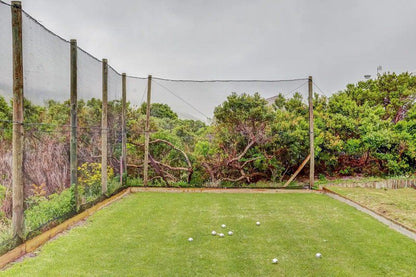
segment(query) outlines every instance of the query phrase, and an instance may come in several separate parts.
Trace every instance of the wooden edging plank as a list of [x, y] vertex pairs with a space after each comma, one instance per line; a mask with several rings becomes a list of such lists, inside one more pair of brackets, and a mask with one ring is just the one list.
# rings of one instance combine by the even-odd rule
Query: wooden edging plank
[[143, 192], [160, 192], [179, 193], [183, 193], [181, 192], [188, 193], [319, 193], [323, 193], [317, 190], [301, 189], [283, 189], [269, 188], [265, 189], [261, 188], [239, 188], [235, 189], [219, 188], [176, 188], [154, 187], [130, 187], [132, 193]]
[[363, 205], [342, 195], [331, 190], [325, 187], [323, 189], [324, 193], [334, 199], [338, 200], [351, 206], [371, 216], [380, 222], [384, 224], [398, 232], [416, 241], [416, 230], [412, 229], [393, 219], [388, 218], [378, 212], [366, 207]]
[[97, 211], [101, 209], [115, 201], [123, 197], [131, 192], [131, 188], [127, 188], [119, 193], [111, 197], [80, 213], [49, 230], [18, 246], [0, 257], [0, 269], [7, 265], [8, 263], [12, 262], [26, 254], [32, 252], [58, 234], [66, 230], [70, 227], [74, 225], [95, 213]]
[[19, 246], [8, 252], [0, 257], [0, 268], [2, 268], [9, 263], [19, 258], [25, 254], [25, 245], [23, 244]]

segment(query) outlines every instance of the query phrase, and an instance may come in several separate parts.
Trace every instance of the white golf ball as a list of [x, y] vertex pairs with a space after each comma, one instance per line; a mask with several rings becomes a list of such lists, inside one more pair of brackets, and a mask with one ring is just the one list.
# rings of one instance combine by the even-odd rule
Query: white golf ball
[[233, 234], [232, 230], [231, 232], [230, 230], [228, 233], [229, 236], [232, 236]]
[[227, 226], [224, 224], [222, 224], [221, 227], [224, 228]]
[[211, 234], [214, 236], [217, 234], [216, 231], [212, 231]]
[[317, 258], [321, 258], [322, 256], [322, 254], [320, 253], [316, 253], [315, 257]]
[[225, 236], [223, 235], [225, 234], [221, 233], [218, 235], [222, 238]]
[[260, 226], [260, 222], [256, 222], [256, 225], [259, 226]]
[[278, 263], [278, 259], [277, 258], [273, 258], [275, 259], [272, 259], [272, 263], [274, 264]]
[[191, 238], [188, 238], [188, 241], [191, 242], [193, 241], [193, 238], [189, 237]]

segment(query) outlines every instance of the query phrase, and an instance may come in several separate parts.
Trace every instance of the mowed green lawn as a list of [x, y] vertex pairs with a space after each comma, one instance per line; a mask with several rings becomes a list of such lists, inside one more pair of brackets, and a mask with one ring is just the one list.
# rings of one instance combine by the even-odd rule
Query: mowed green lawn
[[[77, 227], [45, 245], [34, 258], [27, 258], [1, 273], [6, 276], [416, 276], [416, 242], [388, 228], [367, 215], [324, 195], [295, 193], [269, 194], [241, 194], [229, 193], [223, 194], [201, 193], [154, 193], [149, 192], [130, 195], [98, 212], [83, 225]], [[222, 238], [211, 235], [212, 229], [218, 232], [232, 230], [235, 235]], [[279, 259], [279, 264], [272, 264], [271, 260], [275, 257]], [[321, 259], [314, 258], [317, 252], [323, 253]], [[222, 229], [220, 224], [226, 224], [228, 228]], [[255, 221], [260, 221], [262, 225], [256, 226]], [[189, 237], [193, 238], [193, 242], [188, 242]]]

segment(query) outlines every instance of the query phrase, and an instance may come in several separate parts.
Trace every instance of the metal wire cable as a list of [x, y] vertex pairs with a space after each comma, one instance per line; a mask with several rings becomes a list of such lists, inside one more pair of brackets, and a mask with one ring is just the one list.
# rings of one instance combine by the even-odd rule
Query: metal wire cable
[[11, 5], [5, 2], [0, 0], [0, 3], [10, 7]]
[[321, 89], [313, 80], [313, 84], [323, 95], [327, 96], [327, 94], [322, 90]]
[[239, 79], [235, 80], [229, 79], [230, 80], [225, 79], [221, 80], [202, 80], [182, 79], [171, 79], [156, 77], [152, 77], [152, 79], [161, 80], [161, 81], [178, 82], [184, 82], [205, 83], [213, 83], [218, 82], [218, 83], [239, 82], [245, 82], [250, 83], [254, 82], [263, 83], [273, 83], [284, 82], [305, 81], [309, 79], [307, 78], [299, 78], [291, 79], [271, 80], [258, 80], [252, 79], [247, 80]]
[[30, 19], [35, 23], [39, 25], [41, 27], [46, 31], [52, 35], [58, 38], [64, 42], [69, 43], [70, 43], [69, 41], [57, 34], [47, 28], [41, 23], [33, 17], [23, 9], [22, 8], [22, 13]]
[[[35, 23], [37, 24], [46, 31], [52, 35], [56, 37], [62, 41], [69, 44], [71, 42], [70, 41], [57, 34], [49, 29], [48, 28], [33, 17], [27, 12], [23, 9], [22, 8], [22, 13]], [[102, 61], [96, 57], [85, 50], [78, 46], [77, 47], [78, 49], [92, 58], [97, 61], [101, 63]], [[110, 64], [109, 67], [113, 70], [119, 75], [122, 75], [115, 69]], [[11, 5], [0, 0], [0, 3], [8, 6], [11, 7]]]
[[145, 93], [146, 93], [147, 87], [147, 83], [143, 92], [142, 97], [139, 103], [140, 106], [143, 102]]
[[134, 79], [145, 80], [149, 79], [147, 78], [149, 77], [142, 77], [130, 75], [126, 75], [126, 77]]
[[[91, 130], [89, 129], [96, 130], [105, 130], [109, 131], [121, 129], [119, 128], [103, 128], [99, 126], [90, 126], [86, 127], [72, 126], [67, 124], [63, 124], [61, 125], [59, 124], [45, 123], [25, 122], [23, 122], [22, 125], [27, 127], [28, 126], [39, 126], [55, 128], [55, 130], [42, 130], [39, 127], [36, 131], [51, 133], [58, 132], [64, 132], [69, 130], [56, 130], [58, 128], [72, 128], [74, 127], [80, 130]], [[0, 120], [0, 122], [11, 123], [22, 123], [20, 122], [16, 122], [8, 120]], [[12, 130], [12, 128], [0, 128], [0, 130]]]
[[206, 115], [200, 111], [191, 104], [181, 97], [175, 94], [173, 91], [162, 85], [159, 82], [155, 81], [153, 82], [155, 83], [166, 90], [173, 95], [182, 101], [193, 109], [198, 113], [205, 117], [205, 118], [209, 120], [210, 118]]
[[113, 70], [114, 72], [115, 73], [119, 76], [121, 77], [123, 75], [120, 73], [113, 67], [109, 64], [108, 65], [109, 69]]
[[290, 94], [299, 89], [306, 85], [308, 82], [306, 82], [301, 85], [292, 90], [285, 94]]

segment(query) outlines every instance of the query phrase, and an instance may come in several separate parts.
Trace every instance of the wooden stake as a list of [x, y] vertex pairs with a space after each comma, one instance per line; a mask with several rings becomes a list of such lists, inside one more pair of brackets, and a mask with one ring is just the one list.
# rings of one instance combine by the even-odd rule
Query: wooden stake
[[12, 30], [13, 65], [13, 128], [12, 153], [13, 157], [12, 172], [12, 202], [12, 222], [13, 236], [17, 239], [17, 243], [21, 243], [23, 240], [24, 214], [24, 195], [23, 172], [23, 148], [24, 144], [23, 113], [24, 105], [23, 76], [23, 57], [22, 34], [22, 7], [20, 1], [11, 1]]
[[[123, 178], [123, 173], [127, 173], [127, 149], [126, 142], [127, 144], [126, 131], [126, 73], [123, 73], [122, 76], [122, 154], [121, 165], [122, 163], [121, 172], [121, 178]], [[122, 184], [120, 185], [123, 185], [123, 179], [121, 179]]]
[[314, 153], [314, 125], [313, 104], [313, 85], [312, 76], [309, 76], [308, 82], [308, 86], [309, 98], [308, 96], [309, 102], [309, 127], [310, 147], [310, 177], [309, 175], [310, 182], [309, 187], [311, 190], [314, 185], [315, 164]]
[[107, 163], [108, 153], [108, 63], [107, 59], [103, 59], [102, 62], [102, 109], [101, 140], [101, 146], [102, 150], [101, 170], [102, 194], [106, 194], [107, 192], [108, 177], [107, 172], [107, 167], [108, 161]]
[[74, 187], [74, 195], [75, 199], [76, 209], [78, 212], [79, 206], [78, 186], [77, 173], [77, 168], [78, 164], [77, 159], [77, 41], [73, 39], [70, 42], [70, 106], [71, 104], [70, 119], [71, 130], [70, 139], [70, 182]]
[[148, 78], [147, 102], [146, 116], [145, 137], [145, 144], [144, 165], [144, 173], [143, 171], [144, 177], [144, 186], [148, 186], [148, 171], [149, 155], [149, 151], [150, 131], [150, 116], [151, 96], [151, 91], [152, 75], [149, 75]]

